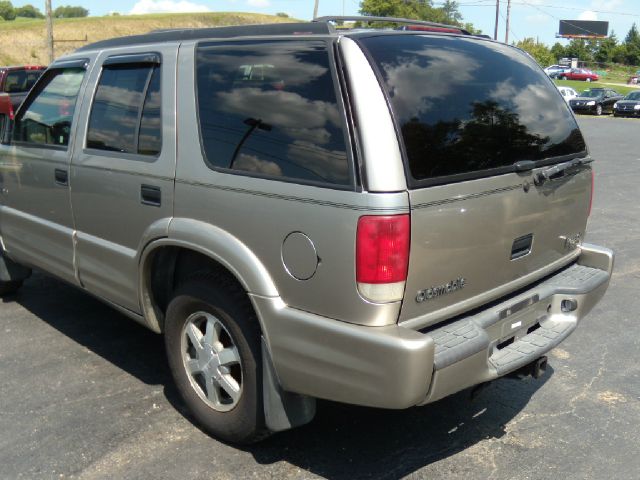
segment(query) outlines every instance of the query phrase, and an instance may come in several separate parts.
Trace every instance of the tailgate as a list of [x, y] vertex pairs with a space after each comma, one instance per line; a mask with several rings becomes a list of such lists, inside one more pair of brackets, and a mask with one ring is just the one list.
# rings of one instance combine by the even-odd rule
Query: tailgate
[[410, 191], [411, 213], [411, 250], [407, 283], [400, 321], [424, 316], [424, 326], [483, 304], [521, 287], [546, 275], [568, 262], [577, 254], [576, 244], [583, 237], [588, 213], [591, 185], [591, 168], [586, 167], [536, 187], [530, 175], [510, 174], [454, 184]]
[[[377, 34], [361, 35], [358, 40], [377, 69], [379, 81], [387, 96], [402, 146], [411, 210], [411, 242], [407, 281], [400, 319], [418, 327], [446, 319], [507, 294], [556, 270], [577, 256], [577, 246], [584, 235], [592, 186], [591, 167], [586, 163], [587, 149], [575, 119], [556, 87], [530, 56], [508, 45], [467, 36]], [[544, 179], [536, 183], [533, 178], [543, 171]]]

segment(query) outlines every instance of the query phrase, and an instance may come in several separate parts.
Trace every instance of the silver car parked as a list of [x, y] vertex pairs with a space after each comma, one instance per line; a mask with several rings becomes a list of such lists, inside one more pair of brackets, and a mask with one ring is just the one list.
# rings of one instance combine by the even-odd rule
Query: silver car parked
[[466, 388], [520, 370], [540, 375], [547, 352], [566, 338], [606, 291], [613, 266], [612, 251], [583, 243], [592, 198], [593, 170], [586, 144], [569, 108], [541, 69], [526, 54], [513, 47], [458, 31], [335, 31], [328, 18], [309, 23], [166, 31], [94, 43], [52, 63], [12, 120], [5, 122], [0, 157], [0, 289], [14, 292], [35, 267], [96, 296], [164, 337], [170, 368], [187, 406], [204, 429], [225, 440], [244, 443], [308, 422], [314, 415], [316, 398], [395, 410], [427, 404]]

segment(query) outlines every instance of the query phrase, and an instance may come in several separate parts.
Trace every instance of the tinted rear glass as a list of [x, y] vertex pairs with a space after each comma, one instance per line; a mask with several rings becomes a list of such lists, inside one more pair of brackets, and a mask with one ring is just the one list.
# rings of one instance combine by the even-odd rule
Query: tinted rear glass
[[582, 136], [568, 107], [544, 73], [534, 61], [516, 49], [497, 43], [457, 37], [443, 37], [416, 35], [386, 35], [360, 39], [369, 52], [382, 77], [403, 138], [410, 172], [415, 180], [428, 180], [455, 175], [487, 174], [522, 160], [539, 160], [582, 152], [586, 147]]

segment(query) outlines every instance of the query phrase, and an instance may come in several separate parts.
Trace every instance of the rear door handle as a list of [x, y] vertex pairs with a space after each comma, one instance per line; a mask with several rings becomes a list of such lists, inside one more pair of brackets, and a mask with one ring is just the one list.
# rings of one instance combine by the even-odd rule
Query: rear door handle
[[60, 169], [56, 168], [54, 172], [55, 183], [62, 186], [68, 186], [68, 171], [63, 169]]
[[160, 187], [142, 184], [141, 189], [141, 203], [145, 205], [156, 206], [161, 206], [161, 191]]

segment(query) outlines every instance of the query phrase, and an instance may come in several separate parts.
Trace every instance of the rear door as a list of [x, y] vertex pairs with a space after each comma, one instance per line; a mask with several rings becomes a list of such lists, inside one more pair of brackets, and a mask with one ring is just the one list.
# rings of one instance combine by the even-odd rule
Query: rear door
[[175, 76], [177, 45], [132, 48], [123, 53], [102, 52], [89, 84], [96, 86], [82, 113], [87, 120], [79, 133], [80, 143], [74, 155], [71, 168], [72, 202], [77, 232], [76, 256], [80, 281], [88, 290], [130, 310], [139, 312], [138, 291], [138, 253], [144, 245], [149, 231], [164, 233], [173, 213], [173, 190], [175, 170]]
[[573, 116], [554, 85], [533, 61], [519, 50], [499, 43], [469, 38], [419, 35], [389, 36], [378, 35], [360, 39], [361, 43], [369, 52], [389, 99], [404, 148], [405, 165], [411, 206], [411, 248], [409, 269], [401, 320], [420, 319], [421, 324], [428, 324], [494, 299], [558, 269], [576, 256], [575, 242], [583, 238], [590, 200], [591, 174], [588, 167], [573, 169], [565, 175], [536, 185], [531, 167], [541, 170], [550, 165], [586, 155], [586, 146]]

